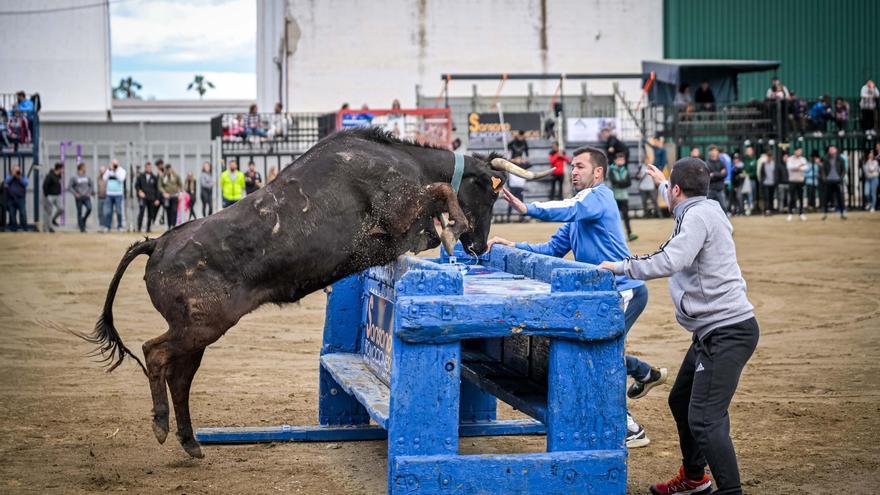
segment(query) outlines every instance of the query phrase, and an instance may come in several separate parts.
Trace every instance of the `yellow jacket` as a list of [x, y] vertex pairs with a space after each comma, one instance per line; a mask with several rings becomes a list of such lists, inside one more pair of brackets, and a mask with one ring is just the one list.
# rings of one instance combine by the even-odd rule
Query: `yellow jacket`
[[221, 173], [220, 182], [222, 195], [223, 199], [230, 200], [238, 200], [242, 199], [245, 186], [245, 180], [244, 173], [240, 171], [236, 171], [236, 175], [234, 181], [229, 170], [227, 169]]

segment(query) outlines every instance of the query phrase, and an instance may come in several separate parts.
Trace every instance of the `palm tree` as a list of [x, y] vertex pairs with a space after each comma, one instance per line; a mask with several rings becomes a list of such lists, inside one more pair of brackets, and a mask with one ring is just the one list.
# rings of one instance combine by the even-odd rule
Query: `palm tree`
[[191, 90], [195, 89], [199, 94], [201, 100], [209, 88], [213, 89], [215, 88], [214, 84], [207, 80], [204, 76], [200, 74], [196, 74], [193, 81], [188, 85], [187, 90]]
[[140, 96], [136, 92], [142, 88], [142, 85], [130, 76], [129, 77], [121, 79], [117, 87], [112, 88], [114, 98], [136, 99], [140, 99]]

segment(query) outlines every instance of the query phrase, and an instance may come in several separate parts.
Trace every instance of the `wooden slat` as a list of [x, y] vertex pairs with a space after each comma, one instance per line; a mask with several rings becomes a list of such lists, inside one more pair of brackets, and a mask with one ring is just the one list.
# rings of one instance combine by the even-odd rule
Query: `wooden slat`
[[371, 418], [384, 428], [388, 427], [390, 396], [390, 389], [377, 377], [373, 373], [364, 361], [361, 354], [353, 353], [335, 353], [321, 356], [320, 360], [321, 364], [339, 384], [345, 392], [351, 394], [365, 407]]

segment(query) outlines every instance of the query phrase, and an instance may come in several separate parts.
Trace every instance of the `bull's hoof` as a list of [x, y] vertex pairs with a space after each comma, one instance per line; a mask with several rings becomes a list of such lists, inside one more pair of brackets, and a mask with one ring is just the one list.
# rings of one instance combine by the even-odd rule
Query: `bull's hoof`
[[157, 440], [162, 445], [165, 441], [169, 432], [169, 425], [167, 415], [164, 419], [162, 418], [154, 417], [152, 424], [152, 427]]
[[199, 443], [190, 435], [186, 439], [178, 433], [178, 439], [180, 443], [183, 448], [191, 457], [200, 459], [204, 457], [204, 455], [201, 450]]

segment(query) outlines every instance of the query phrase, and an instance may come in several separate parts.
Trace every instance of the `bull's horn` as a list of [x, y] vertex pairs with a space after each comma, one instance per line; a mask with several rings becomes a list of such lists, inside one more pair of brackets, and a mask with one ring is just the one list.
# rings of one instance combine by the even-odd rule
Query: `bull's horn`
[[530, 172], [507, 160], [502, 158], [494, 158], [491, 162], [491, 167], [496, 170], [503, 170], [520, 177], [530, 180], [540, 179], [551, 174], [553, 170], [551, 169], [538, 173]]

